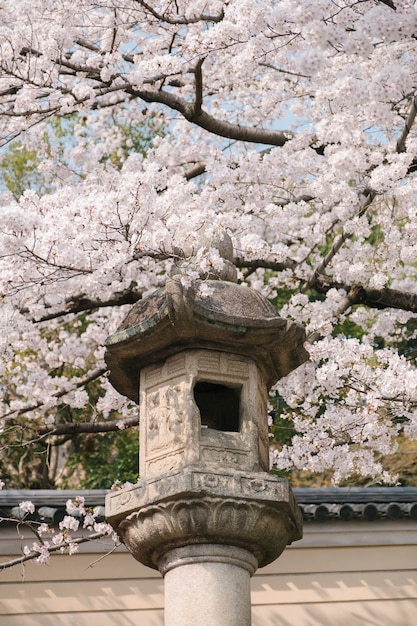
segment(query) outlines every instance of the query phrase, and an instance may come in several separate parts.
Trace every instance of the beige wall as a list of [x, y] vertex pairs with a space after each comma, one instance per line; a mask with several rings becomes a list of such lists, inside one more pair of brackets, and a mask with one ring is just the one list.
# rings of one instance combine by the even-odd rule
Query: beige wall
[[[385, 626], [417, 626], [417, 521], [403, 520], [396, 522], [329, 522], [321, 524], [306, 523], [304, 539], [288, 548], [276, 562], [258, 571], [252, 580], [253, 626]], [[102, 559], [106, 545], [85, 546], [77, 556], [54, 556], [49, 566], [38, 566], [33, 563], [0, 572], [0, 625], [5, 626], [158, 626], [163, 626], [163, 582], [159, 574], [139, 564], [128, 554], [120, 550]], [[12, 529], [0, 533], [1, 562], [19, 551]]]

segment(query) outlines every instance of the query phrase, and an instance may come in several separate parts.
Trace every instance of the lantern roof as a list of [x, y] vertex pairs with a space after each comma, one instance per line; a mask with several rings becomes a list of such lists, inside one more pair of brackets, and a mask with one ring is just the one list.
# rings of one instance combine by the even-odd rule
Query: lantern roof
[[213, 242], [224, 260], [218, 271], [212, 270], [202, 278], [190, 280], [187, 273], [195, 261], [192, 252], [182, 263], [178, 264], [164, 286], [134, 305], [117, 331], [107, 339], [105, 359], [110, 371], [109, 378], [113, 386], [122, 394], [137, 402], [139, 395], [139, 373], [142, 368], [153, 363], [160, 362], [180, 351], [194, 349], [207, 349], [233, 353], [253, 359], [263, 372], [265, 382], [268, 388], [308, 359], [308, 353], [304, 350], [305, 332], [301, 326], [281, 318], [270, 301], [257, 291], [236, 282], [236, 269], [229, 259], [231, 242], [227, 235], [223, 235], [220, 241]]

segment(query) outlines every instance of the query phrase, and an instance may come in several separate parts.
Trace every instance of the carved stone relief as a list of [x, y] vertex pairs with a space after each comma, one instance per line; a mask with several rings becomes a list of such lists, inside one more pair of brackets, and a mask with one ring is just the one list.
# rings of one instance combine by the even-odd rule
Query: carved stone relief
[[183, 398], [184, 394], [183, 385], [178, 384], [172, 387], [168, 386], [162, 387], [150, 393], [147, 399], [148, 437], [148, 450], [150, 451], [169, 446], [176, 443], [181, 443], [184, 423], [186, 419], [186, 413]]
[[[242, 506], [244, 502], [249, 504], [253, 502], [260, 506], [277, 511], [291, 520], [291, 532], [285, 527], [288, 532], [287, 541], [293, 541], [301, 537], [301, 515], [287, 481], [267, 473], [234, 471], [204, 470], [198, 468], [180, 467], [172, 472], [146, 480], [142, 480], [134, 486], [108, 494], [106, 500], [107, 519], [117, 531], [121, 521], [135, 512], [147, 507], [180, 500], [186, 500], [192, 502], [206, 501], [207, 498], [235, 502]], [[230, 523], [226, 519], [225, 528]]]
[[233, 545], [248, 550], [254, 554], [260, 567], [265, 566], [279, 556], [294, 535], [295, 522], [288, 514], [287, 509], [268, 506], [261, 502], [240, 500], [236, 498], [228, 498], [205, 497], [191, 499], [187, 498], [150, 505], [127, 516], [118, 527], [119, 536], [136, 559], [149, 567], [158, 568], [159, 559], [168, 551], [182, 546], [205, 543]]

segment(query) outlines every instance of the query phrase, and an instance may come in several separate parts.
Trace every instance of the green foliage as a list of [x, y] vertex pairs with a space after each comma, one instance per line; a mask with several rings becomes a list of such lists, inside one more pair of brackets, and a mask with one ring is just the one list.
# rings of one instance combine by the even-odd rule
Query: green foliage
[[38, 174], [37, 169], [39, 162], [38, 156], [34, 150], [28, 150], [22, 142], [17, 142], [10, 146], [7, 152], [0, 160], [0, 186], [2, 178], [5, 186], [13, 195], [16, 200], [21, 196], [26, 189], [38, 188], [42, 188], [42, 177]]
[[5, 186], [17, 200], [21, 197], [25, 190], [35, 190], [41, 195], [49, 193], [53, 190], [53, 185], [47, 183], [45, 177], [37, 168], [45, 158], [53, 157], [57, 163], [62, 163], [66, 166], [70, 165], [65, 161], [65, 153], [68, 146], [73, 143], [74, 126], [79, 122], [80, 115], [72, 114], [67, 116], [51, 118], [45, 131], [38, 151], [32, 148], [28, 148], [22, 141], [17, 140], [10, 144], [4, 155], [0, 160], [0, 187]]
[[288, 417], [289, 413], [287, 411], [288, 407], [282, 398], [278, 394], [270, 400], [273, 408], [270, 414], [272, 418], [272, 423], [270, 427], [270, 433], [272, 436], [271, 441], [279, 445], [283, 445], [290, 444], [293, 437], [296, 433], [292, 419]]
[[417, 318], [412, 318], [408, 320], [403, 329], [403, 338], [399, 341], [398, 346], [399, 353], [405, 356], [409, 360], [415, 364], [417, 360]]
[[139, 431], [135, 428], [121, 431], [99, 434], [90, 434], [78, 438], [77, 449], [68, 459], [67, 468], [70, 475], [63, 486], [70, 484], [72, 488], [93, 489], [103, 489], [110, 488], [115, 481], [126, 482], [137, 482], [139, 470]]
[[343, 335], [347, 338], [356, 338], [361, 340], [366, 331], [360, 326], [353, 322], [349, 317], [334, 326], [332, 334], [334, 337], [339, 335]]
[[279, 289], [276, 296], [272, 301], [272, 302], [279, 312], [283, 306], [289, 302], [295, 291], [288, 288], [279, 288]]
[[49, 479], [48, 464], [48, 446], [46, 441], [36, 439], [36, 423], [27, 424], [27, 420], [23, 417], [7, 421], [1, 432], [0, 463], [0, 475], [9, 489], [44, 489], [53, 488], [55, 484]]
[[371, 245], [374, 247], [376, 247], [383, 242], [385, 238], [382, 227], [380, 224], [374, 224], [371, 228], [371, 233], [367, 239], [366, 241]]
[[[118, 120], [112, 114], [110, 123], [115, 131], [119, 134], [120, 138], [118, 147], [102, 158], [101, 162], [110, 161], [112, 165], [120, 169], [129, 155], [134, 153], [146, 156], [153, 143], [154, 139], [158, 136], [163, 137], [166, 133], [165, 125], [159, 118], [149, 117], [144, 117], [142, 122], [138, 125], [132, 124], [129, 120], [125, 121]], [[148, 112], [145, 108], [144, 115]]]
[[[43, 135], [38, 151], [29, 148], [21, 141], [17, 140], [9, 145], [0, 161], [0, 188], [7, 188], [17, 201], [25, 190], [37, 190], [41, 195], [53, 192], [54, 187], [37, 168], [42, 161], [50, 158], [82, 179], [86, 174], [68, 158], [69, 148], [74, 146], [76, 141], [94, 142], [98, 145], [103, 142], [101, 138], [92, 137], [86, 118], [77, 112], [64, 116], [57, 116], [50, 119]], [[145, 156], [152, 146], [155, 136], [163, 137], [166, 133], [166, 127], [163, 118], [148, 115], [146, 108], [143, 112], [144, 117], [138, 125], [131, 122], [128, 115], [116, 116], [114, 112], [109, 115], [108, 126], [109, 135], [113, 137], [115, 146], [109, 153], [105, 153], [100, 160], [101, 164], [107, 162], [120, 169], [130, 154], [137, 153]]]

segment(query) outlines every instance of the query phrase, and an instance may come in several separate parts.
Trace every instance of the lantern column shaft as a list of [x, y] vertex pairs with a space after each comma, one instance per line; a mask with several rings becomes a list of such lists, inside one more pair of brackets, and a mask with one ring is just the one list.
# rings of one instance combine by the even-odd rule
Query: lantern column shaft
[[250, 579], [257, 567], [257, 559], [247, 550], [231, 546], [211, 544], [199, 544], [172, 550], [161, 559], [159, 566], [165, 580], [165, 626], [250, 626], [251, 619]]

